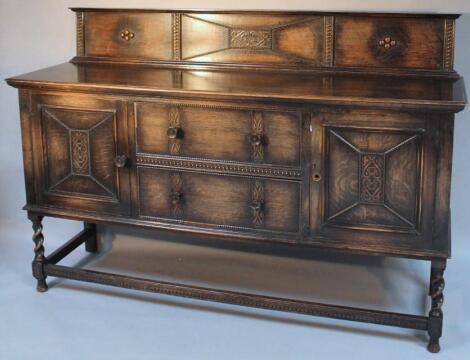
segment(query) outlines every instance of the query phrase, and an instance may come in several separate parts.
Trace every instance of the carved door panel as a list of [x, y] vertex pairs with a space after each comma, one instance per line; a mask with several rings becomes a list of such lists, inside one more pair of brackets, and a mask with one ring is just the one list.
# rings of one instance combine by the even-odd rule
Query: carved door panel
[[432, 222], [434, 205], [435, 164], [436, 158], [434, 142], [436, 120], [405, 114], [384, 113], [368, 111], [358, 112], [345, 111], [320, 114], [313, 117], [314, 126], [311, 193], [312, 199], [312, 232], [316, 235], [325, 236], [335, 241], [352, 245], [400, 246], [419, 249], [432, 248]]
[[81, 95], [60, 96], [40, 95], [35, 98], [34, 134], [35, 160], [38, 176], [38, 201], [40, 205], [64, 207], [82, 210], [129, 214], [129, 171], [126, 167], [117, 168], [124, 164], [114, 163], [119, 155], [128, 156], [127, 141], [127, 129], [124, 105], [117, 101], [103, 100]]

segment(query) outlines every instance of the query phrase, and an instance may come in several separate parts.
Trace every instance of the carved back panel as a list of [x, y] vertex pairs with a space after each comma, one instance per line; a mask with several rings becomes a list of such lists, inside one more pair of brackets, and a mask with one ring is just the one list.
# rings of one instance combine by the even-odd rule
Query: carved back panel
[[75, 9], [77, 16], [77, 56], [74, 61], [112, 61], [183, 64], [203, 64], [305, 69], [311, 68], [382, 69], [400, 69], [448, 72], [453, 70], [454, 27], [455, 15], [354, 14], [303, 12], [180, 11], [162, 10]]

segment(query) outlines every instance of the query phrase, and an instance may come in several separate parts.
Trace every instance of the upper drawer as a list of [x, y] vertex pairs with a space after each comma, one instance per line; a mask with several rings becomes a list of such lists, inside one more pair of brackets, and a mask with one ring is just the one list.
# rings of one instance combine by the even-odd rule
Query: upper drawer
[[[346, 16], [338, 16], [335, 20], [335, 65], [342, 67], [406, 68], [435, 70], [451, 67], [451, 51], [444, 51], [444, 37], [445, 23], [442, 19], [428, 18], [353, 17]], [[454, 36], [452, 32], [445, 36]]]
[[137, 14], [116, 12], [112, 13], [91, 12], [86, 14], [86, 19], [84, 26], [85, 51], [88, 56], [110, 57], [141, 58], [161, 60], [171, 60], [172, 56], [172, 39], [171, 28], [172, 18], [170, 13], [139, 13]]
[[300, 167], [301, 112], [263, 110], [252, 110], [242, 108], [192, 104], [186, 103], [173, 104], [153, 102], [137, 102], [134, 107], [136, 124], [136, 135], [137, 153], [145, 153], [167, 155], [172, 155], [205, 159], [261, 163]]

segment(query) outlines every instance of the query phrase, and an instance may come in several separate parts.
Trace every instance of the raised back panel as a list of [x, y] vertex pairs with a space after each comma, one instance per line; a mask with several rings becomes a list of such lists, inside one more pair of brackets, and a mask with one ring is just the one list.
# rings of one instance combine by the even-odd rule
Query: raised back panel
[[323, 68], [368, 69], [374, 71], [389, 69], [419, 70], [448, 72], [453, 70], [454, 24], [455, 15], [335, 14], [304, 12], [229, 12], [175, 11], [107, 9], [74, 9], [77, 13], [77, 56], [73, 61], [106, 61], [183, 64], [209, 64], [223, 66], [252, 66], [274, 68]]

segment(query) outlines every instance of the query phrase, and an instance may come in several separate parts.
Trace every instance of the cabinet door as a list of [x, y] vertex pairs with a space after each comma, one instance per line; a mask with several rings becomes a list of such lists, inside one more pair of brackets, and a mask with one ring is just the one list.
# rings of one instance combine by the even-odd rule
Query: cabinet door
[[127, 128], [124, 105], [114, 100], [105, 100], [86, 95], [37, 95], [34, 100], [35, 107], [33, 121], [33, 142], [35, 150], [34, 154], [37, 174], [36, 179], [39, 188], [38, 195], [39, 205], [55, 206], [80, 210], [125, 214], [129, 214], [129, 170], [125, 167], [118, 168], [114, 162], [118, 155], [128, 155], [127, 142]]
[[434, 195], [436, 168], [435, 131], [437, 120], [427, 118], [422, 115], [366, 111], [337, 111], [313, 116], [313, 121], [311, 203], [313, 209], [311, 222], [313, 236], [322, 236], [330, 242], [355, 247], [365, 246], [375, 248], [404, 247], [418, 249], [432, 249], [432, 223], [434, 207]]

